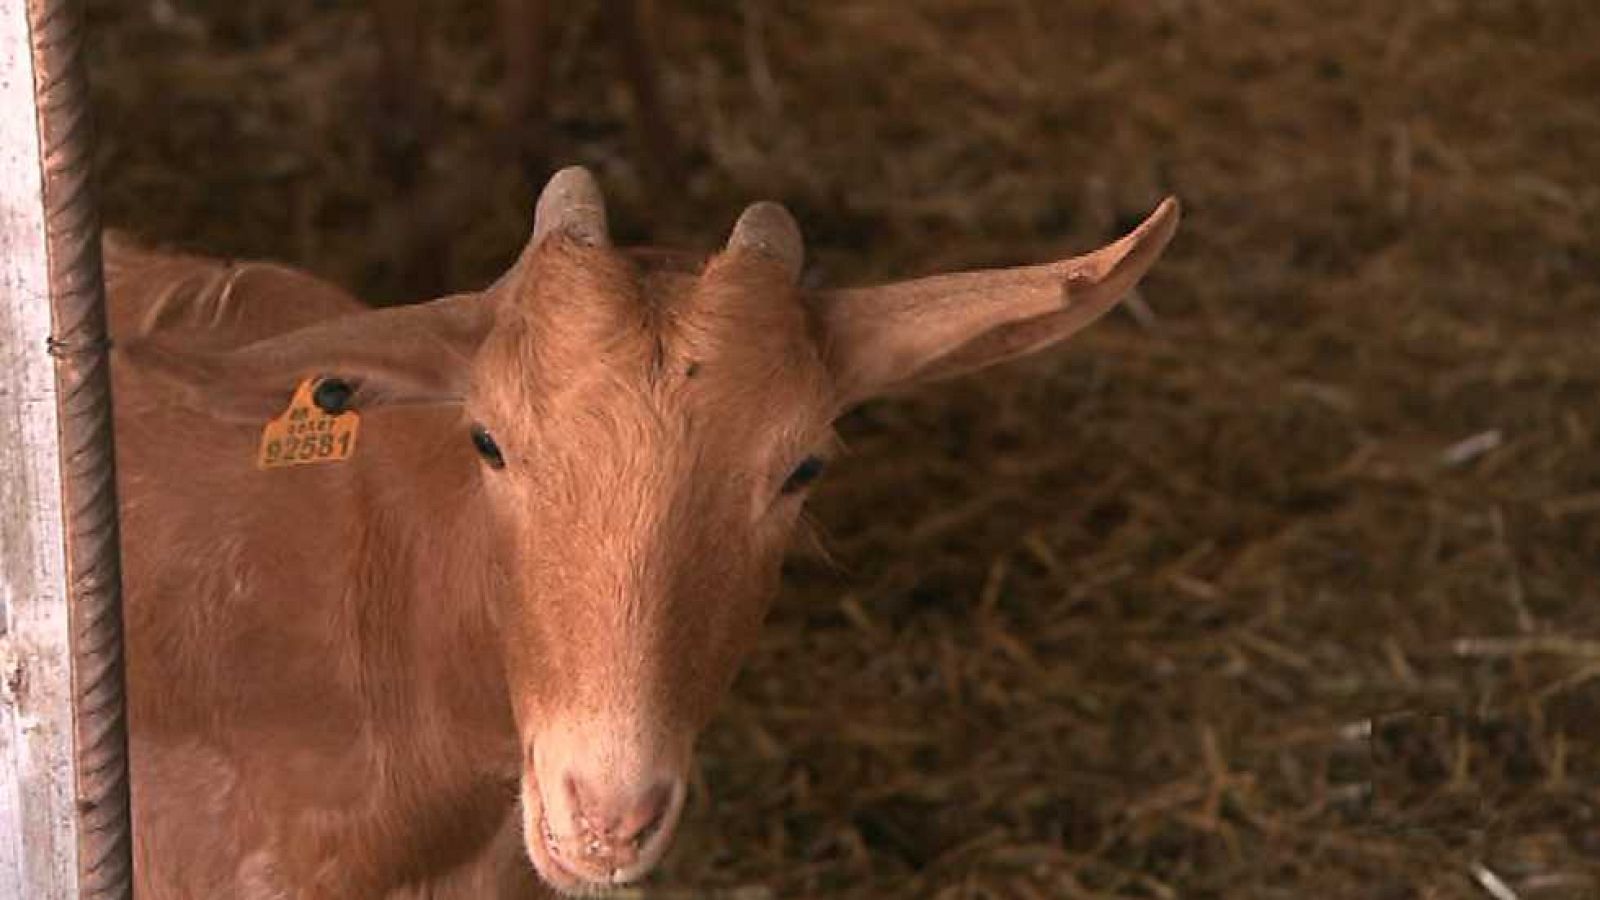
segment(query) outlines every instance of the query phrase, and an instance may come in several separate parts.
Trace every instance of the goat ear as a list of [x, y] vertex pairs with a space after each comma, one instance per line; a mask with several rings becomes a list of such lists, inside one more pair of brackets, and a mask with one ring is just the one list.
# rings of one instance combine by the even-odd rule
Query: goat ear
[[1086, 255], [1043, 265], [940, 275], [874, 287], [826, 292], [815, 297], [826, 344], [826, 355], [846, 405], [918, 383], [962, 374], [1045, 348], [1072, 335], [1114, 307], [1153, 265], [1175, 232], [1180, 217], [1177, 199], [1168, 198], [1141, 224], [1122, 239]]
[[178, 403], [223, 420], [265, 420], [281, 412], [303, 379], [338, 378], [355, 390], [348, 407], [356, 409], [397, 405], [461, 403], [470, 384], [471, 361], [493, 321], [493, 312], [483, 294], [463, 294], [421, 304], [361, 312], [329, 320], [244, 345], [207, 350], [204, 332], [182, 330], [160, 333], [118, 349], [121, 357], [145, 376], [159, 379]]

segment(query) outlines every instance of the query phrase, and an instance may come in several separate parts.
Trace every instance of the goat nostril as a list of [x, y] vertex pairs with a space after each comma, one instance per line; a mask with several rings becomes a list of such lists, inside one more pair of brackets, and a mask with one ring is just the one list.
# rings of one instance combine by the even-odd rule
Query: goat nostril
[[636, 850], [642, 850], [663, 830], [669, 812], [673, 806], [674, 787], [669, 784], [660, 784], [650, 790], [636, 807], [634, 813], [625, 824], [624, 835]]
[[576, 810], [582, 810], [584, 806], [584, 797], [579, 784], [573, 776], [569, 774], [562, 777], [562, 786], [568, 800]]
[[659, 805], [654, 815], [650, 818], [636, 831], [631, 840], [633, 847], [637, 850], [643, 850], [661, 830], [665, 822], [669, 804], [664, 803]]

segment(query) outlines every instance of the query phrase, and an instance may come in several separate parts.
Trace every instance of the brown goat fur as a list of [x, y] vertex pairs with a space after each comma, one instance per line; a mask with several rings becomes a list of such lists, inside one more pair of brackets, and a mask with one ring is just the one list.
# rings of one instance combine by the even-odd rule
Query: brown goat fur
[[[786, 213], [768, 207], [742, 217], [726, 250], [697, 271], [647, 265], [606, 245], [602, 206], [587, 174], [561, 174], [541, 200], [535, 238], [511, 272], [487, 290], [402, 309], [367, 311], [342, 292], [285, 268], [159, 255], [117, 240], [107, 242], [124, 540], [136, 879], [142, 898], [536, 897], [547, 884], [574, 893], [640, 878], [663, 853], [682, 803], [691, 748], [756, 637], [815, 464], [832, 450], [834, 417], [872, 393], [979, 366], [1062, 339], [1111, 307], [1152, 264], [1177, 224], [1170, 202], [1131, 236], [1085, 258], [1019, 270], [947, 276], [872, 289], [805, 294], [795, 286], [799, 240]], [[359, 450], [349, 461], [266, 470], [254, 467], [261, 428], [305, 378], [349, 378], [361, 427]]]

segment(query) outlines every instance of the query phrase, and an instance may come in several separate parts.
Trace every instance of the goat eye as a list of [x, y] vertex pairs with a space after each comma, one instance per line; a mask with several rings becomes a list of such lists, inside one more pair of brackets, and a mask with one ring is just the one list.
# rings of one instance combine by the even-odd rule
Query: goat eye
[[821, 475], [825, 468], [825, 461], [815, 455], [805, 458], [791, 473], [784, 482], [781, 489], [782, 494], [793, 494], [807, 487]]
[[504, 469], [505, 462], [501, 451], [494, 439], [482, 425], [474, 425], [471, 429], [471, 439], [476, 450], [489, 466], [494, 469]]

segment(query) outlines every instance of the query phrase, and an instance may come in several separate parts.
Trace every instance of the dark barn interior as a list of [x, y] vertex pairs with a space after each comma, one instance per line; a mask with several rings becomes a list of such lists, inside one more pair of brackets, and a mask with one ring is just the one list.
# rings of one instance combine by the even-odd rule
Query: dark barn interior
[[[841, 425], [850, 453], [818, 489], [816, 546], [799, 547], [760, 645], [702, 745], [690, 811], [663, 873], [637, 896], [771, 898], [1298, 898], [1568, 900], [1600, 896], [1600, 149], [1600, 8], [1588, 0], [1430, 0], [1416, 3], [1163, 0], [656, 3], [649, 30], [685, 171], [664, 190], [643, 172], [629, 136], [635, 104], [600, 33], [611, 3], [558, 3], [552, 70], [552, 157], [597, 171], [623, 238], [712, 249], [746, 201], [785, 201], [804, 227], [815, 280], [844, 285], [949, 268], [1042, 261], [1104, 243], [1172, 192], [1186, 203], [1183, 229], [1133, 301], [1060, 351], [861, 409]], [[430, 4], [425, 134], [412, 193], [398, 190], [375, 150], [378, 44], [368, 4], [305, 0], [89, 2], [102, 203], [108, 224], [187, 250], [292, 261], [386, 303], [421, 297], [404, 238], [421, 218], [446, 238], [434, 274], [449, 289], [476, 288], [503, 269], [527, 237], [534, 188], [509, 152], [491, 2]]]

